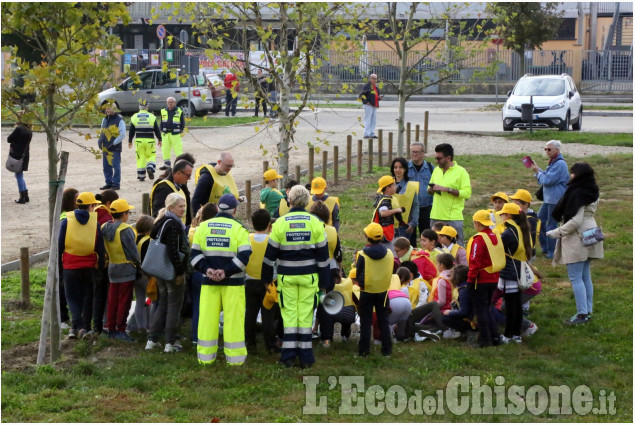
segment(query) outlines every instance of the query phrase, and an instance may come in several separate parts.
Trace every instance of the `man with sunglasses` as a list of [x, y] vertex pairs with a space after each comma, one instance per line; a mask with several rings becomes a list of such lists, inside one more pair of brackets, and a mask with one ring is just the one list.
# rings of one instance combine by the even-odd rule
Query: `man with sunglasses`
[[199, 208], [210, 202], [217, 204], [220, 198], [226, 194], [231, 193], [241, 202], [245, 199], [239, 195], [239, 192], [231, 171], [235, 165], [233, 155], [229, 152], [221, 152], [220, 156], [216, 163], [205, 164], [196, 170], [195, 179], [196, 187], [192, 199], [192, 212], [195, 216]]
[[470, 178], [466, 170], [454, 161], [454, 151], [452, 145], [445, 143], [435, 146], [435, 158], [437, 165], [433, 172], [427, 189], [428, 193], [433, 195], [432, 209], [430, 213], [430, 221], [431, 225], [438, 221], [442, 221], [451, 226], [457, 231], [457, 244], [464, 247], [463, 224], [463, 217], [464, 201], [470, 198], [472, 192]]
[[555, 248], [556, 240], [547, 237], [545, 233], [558, 228], [558, 222], [552, 217], [552, 213], [556, 205], [566, 190], [569, 179], [569, 169], [561, 153], [561, 142], [558, 140], [551, 140], [546, 143], [545, 152], [549, 159], [549, 163], [546, 169], [541, 171], [534, 161], [531, 166], [535, 174], [538, 184], [542, 186], [543, 198], [544, 202], [538, 213], [538, 219], [547, 224], [540, 227], [539, 239], [542, 251], [548, 259], [552, 259]]
[[[184, 192], [183, 188], [191, 178], [193, 170], [193, 166], [188, 160], [178, 160], [175, 164], [170, 173], [166, 178], [157, 182], [153, 187], [150, 193], [151, 215], [156, 218], [161, 209], [165, 207], [165, 200], [169, 194], [175, 192], [179, 194], [187, 201], [188, 195]], [[182, 218], [185, 225], [191, 224], [191, 212], [186, 210]]]

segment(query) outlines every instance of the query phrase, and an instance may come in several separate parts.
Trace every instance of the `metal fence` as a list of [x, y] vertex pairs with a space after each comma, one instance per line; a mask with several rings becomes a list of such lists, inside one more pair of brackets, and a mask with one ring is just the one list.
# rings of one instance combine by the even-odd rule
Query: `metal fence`
[[608, 50], [606, 51], [585, 51], [582, 63], [582, 75], [581, 90], [606, 91], [633, 91], [633, 56], [631, 51]]

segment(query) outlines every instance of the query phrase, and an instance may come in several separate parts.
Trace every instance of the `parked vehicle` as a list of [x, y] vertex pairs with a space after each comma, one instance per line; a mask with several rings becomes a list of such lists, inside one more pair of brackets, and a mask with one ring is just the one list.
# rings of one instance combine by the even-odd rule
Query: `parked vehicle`
[[159, 111], [166, 106], [166, 98], [175, 97], [177, 104], [187, 116], [203, 116], [209, 112], [218, 113], [222, 108], [224, 96], [221, 90], [210, 89], [209, 79], [201, 76], [195, 77], [190, 77], [190, 100], [188, 104], [188, 88], [187, 79], [183, 79], [181, 69], [171, 69], [166, 72], [161, 69], [144, 70], [137, 73], [138, 80], [131, 77], [127, 78], [119, 85], [101, 92], [98, 96], [98, 104], [102, 105], [110, 100], [114, 101], [118, 109], [124, 114], [131, 114], [137, 112], [140, 98], [148, 101], [149, 111]]
[[567, 74], [534, 76], [526, 73], [517, 83], [512, 91], [508, 92], [508, 98], [502, 110], [503, 130], [512, 132], [514, 128], [527, 129], [531, 126], [529, 120], [523, 120], [522, 113], [522, 104], [529, 104], [533, 98], [533, 110], [531, 127], [536, 128], [557, 128], [562, 131], [567, 131], [570, 125], [573, 130], [580, 130], [582, 125], [583, 105], [578, 91], [571, 77]]

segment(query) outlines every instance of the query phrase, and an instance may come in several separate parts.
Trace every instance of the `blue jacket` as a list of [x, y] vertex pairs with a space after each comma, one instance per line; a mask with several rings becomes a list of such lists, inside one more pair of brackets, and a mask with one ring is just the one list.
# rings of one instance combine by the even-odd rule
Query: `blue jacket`
[[126, 135], [126, 127], [125, 122], [120, 114], [114, 114], [112, 115], [106, 115], [103, 119], [101, 125], [101, 130], [106, 129], [112, 126], [118, 126], [118, 134], [114, 137], [108, 138], [105, 133], [101, 132], [100, 137], [98, 140], [98, 145], [100, 149], [104, 148], [111, 152], [122, 152], [122, 142]]
[[475, 314], [467, 286], [467, 282], [463, 282], [457, 286], [458, 292], [458, 296], [459, 310], [451, 310], [449, 313], [449, 317], [462, 318], [466, 318], [471, 319]]
[[420, 185], [418, 198], [419, 204], [419, 208], [428, 207], [432, 205], [433, 196], [427, 193], [428, 186], [434, 166], [430, 163], [424, 160], [420, 171], [417, 171], [411, 159], [408, 163], [408, 179], [411, 181], [418, 181]]
[[544, 171], [540, 170], [535, 174], [538, 184], [543, 186], [543, 195], [544, 203], [551, 204], [557, 204], [560, 199], [563, 195], [567, 188], [567, 184], [570, 178], [568, 167], [561, 153], [555, 159]]

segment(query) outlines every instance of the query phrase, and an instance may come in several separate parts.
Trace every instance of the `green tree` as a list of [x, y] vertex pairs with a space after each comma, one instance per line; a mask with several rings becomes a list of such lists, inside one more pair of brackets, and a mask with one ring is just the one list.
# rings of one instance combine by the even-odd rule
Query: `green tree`
[[[280, 119], [274, 123], [266, 119], [266, 126], [276, 125], [279, 133], [276, 151], [279, 172], [283, 177], [283, 183], [287, 181], [289, 170], [289, 154], [293, 147], [295, 130], [299, 123], [298, 118], [302, 111], [311, 104], [309, 98], [321, 89], [328, 90], [329, 84], [318, 71], [324, 60], [323, 56], [327, 50], [334, 49], [341, 51], [349, 49], [351, 54], [355, 54], [352, 45], [341, 30], [349, 25], [354, 18], [354, 5], [339, 3], [313, 2], [270, 2], [264, 3], [250, 2], [238, 3], [204, 3], [166, 4], [162, 7], [185, 21], [193, 22], [198, 40], [205, 38], [209, 47], [206, 51], [207, 56], [222, 56], [233, 61], [237, 66], [232, 71], [241, 79], [247, 79], [277, 114]], [[263, 71], [269, 84], [274, 85], [279, 95], [279, 101], [274, 103], [256, 82], [258, 69]], [[225, 50], [242, 51], [242, 58], [232, 57]], [[345, 85], [339, 90], [352, 93], [352, 88]], [[266, 155], [268, 150], [262, 145], [260, 150]], [[241, 101], [249, 103], [246, 94]], [[255, 56], [256, 45], [261, 53]], [[290, 106], [291, 102], [297, 103], [293, 110]], [[237, 92], [233, 92], [234, 98], [241, 95]]]
[[[125, 3], [51, 3], [5, 2], [1, 4], [2, 18], [2, 33], [11, 35], [9, 42], [3, 41], [3, 50], [11, 52], [11, 81], [22, 81], [24, 84], [7, 84], [2, 87], [2, 105], [4, 113], [17, 117], [22, 114], [21, 119], [46, 133], [48, 147], [49, 179], [49, 216], [50, 230], [57, 217], [53, 217], [57, 188], [59, 153], [57, 147], [60, 133], [72, 127], [72, 123], [78, 120], [88, 122], [97, 120], [96, 96], [111, 77], [118, 62], [120, 40], [107, 30], [119, 23], [127, 24], [130, 19]], [[37, 61], [25, 61], [20, 48], [36, 53]]]
[[[468, 60], [484, 50], [485, 43], [465, 43], [470, 39], [482, 38], [482, 27], [478, 21], [468, 26], [465, 20], [459, 20], [458, 16], [468, 5], [464, 3], [426, 3], [414, 2], [406, 3], [391, 2], [381, 4], [385, 12], [383, 19], [366, 20], [366, 32], [379, 38], [387, 48], [398, 57], [399, 78], [397, 82], [383, 81], [397, 91], [399, 103], [398, 128], [398, 155], [404, 155], [405, 113], [405, 105], [412, 95], [419, 94], [427, 87], [440, 83], [452, 77], [461, 67], [466, 66]], [[380, 63], [368, 63], [369, 69], [377, 65], [394, 65], [389, 58]], [[483, 65], [482, 73], [488, 71], [488, 66]], [[368, 55], [363, 54], [363, 60], [368, 61]]]
[[495, 31], [504, 41], [503, 45], [507, 48], [514, 51], [520, 56], [522, 73], [525, 69], [525, 62], [524, 51], [540, 48], [544, 42], [553, 39], [562, 22], [561, 18], [564, 11], [557, 12], [558, 3], [524, 2], [497, 3], [489, 2], [487, 6], [487, 12], [491, 15], [496, 27]]

